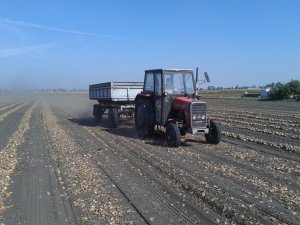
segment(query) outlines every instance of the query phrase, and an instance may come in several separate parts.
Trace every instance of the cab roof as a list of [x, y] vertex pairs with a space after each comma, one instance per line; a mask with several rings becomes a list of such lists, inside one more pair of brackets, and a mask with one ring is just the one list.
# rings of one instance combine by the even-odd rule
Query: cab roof
[[170, 69], [163, 68], [159, 69], [155, 69], [145, 70], [145, 73], [154, 72], [162, 72], [160, 73], [167, 72], [193, 72], [193, 70], [191, 69]]

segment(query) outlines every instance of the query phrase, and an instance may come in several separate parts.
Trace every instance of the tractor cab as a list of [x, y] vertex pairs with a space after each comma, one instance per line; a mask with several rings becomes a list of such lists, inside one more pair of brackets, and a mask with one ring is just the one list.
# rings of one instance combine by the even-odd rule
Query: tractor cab
[[189, 96], [193, 96], [195, 92], [195, 82], [193, 72], [192, 70], [173, 70], [160, 69], [156, 70], [145, 70], [145, 79], [144, 92], [152, 92], [156, 95], [164, 95]]
[[155, 123], [161, 125], [165, 125], [168, 119], [171, 109], [175, 97], [179, 97], [192, 98], [195, 94], [195, 82], [192, 70], [164, 69], [159, 69], [155, 70], [146, 70], [145, 72], [144, 89], [143, 93], [152, 95], [152, 104], [154, 104], [155, 112]]
[[146, 70], [145, 73], [143, 92], [137, 95], [135, 102], [135, 125], [137, 130], [141, 136], [146, 136], [153, 132], [155, 124], [166, 128], [167, 139], [169, 146], [177, 146], [180, 144], [181, 136], [186, 134], [188, 132], [194, 134], [202, 133], [206, 135], [208, 141], [218, 143], [220, 142], [220, 134], [212, 141], [210, 129], [211, 125], [207, 115], [207, 107], [205, 102], [199, 101], [196, 97], [196, 85], [197, 81], [195, 80], [193, 70], [185, 69], [157, 69], [153, 70]]

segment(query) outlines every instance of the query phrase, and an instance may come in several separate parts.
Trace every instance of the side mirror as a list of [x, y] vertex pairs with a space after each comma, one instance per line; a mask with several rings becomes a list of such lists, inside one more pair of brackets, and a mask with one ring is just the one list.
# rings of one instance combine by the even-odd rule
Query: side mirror
[[202, 80], [198, 81], [198, 66], [196, 69], [196, 78], [195, 87], [197, 91], [199, 88], [200, 84], [205, 83], [205, 81], [209, 83], [210, 81], [210, 80], [209, 76], [207, 72], [204, 72], [205, 80], [206, 81]]
[[209, 76], [207, 72], [204, 72], [204, 77], [205, 75], [206, 82], [210, 82], [210, 80]]

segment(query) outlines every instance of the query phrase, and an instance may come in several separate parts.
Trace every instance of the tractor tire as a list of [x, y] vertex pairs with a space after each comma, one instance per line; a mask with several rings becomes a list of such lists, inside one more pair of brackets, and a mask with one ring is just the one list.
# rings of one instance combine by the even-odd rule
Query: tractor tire
[[141, 99], [137, 101], [135, 109], [135, 123], [136, 131], [137, 131], [140, 138], [144, 138], [152, 134], [154, 130], [154, 115], [153, 108], [149, 100]]
[[180, 129], [180, 132], [181, 136], [185, 136], [187, 133], [186, 129]]
[[115, 108], [110, 108], [109, 110], [108, 119], [109, 127], [112, 128], [117, 128], [118, 124], [118, 110]]
[[179, 128], [173, 123], [172, 123], [168, 125], [166, 131], [166, 137], [168, 145], [172, 147], [178, 147], [181, 143], [181, 136]]
[[100, 123], [102, 119], [102, 114], [99, 114], [95, 116], [95, 119], [96, 123]]
[[206, 141], [211, 144], [219, 144], [221, 140], [221, 128], [219, 124], [213, 121], [210, 122], [209, 134], [205, 134]]

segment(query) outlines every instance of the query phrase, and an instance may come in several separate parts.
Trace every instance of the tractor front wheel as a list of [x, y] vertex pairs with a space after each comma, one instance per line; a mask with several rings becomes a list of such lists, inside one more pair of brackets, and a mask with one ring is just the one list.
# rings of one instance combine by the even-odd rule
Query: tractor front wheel
[[181, 136], [185, 136], [187, 133], [186, 129], [182, 128], [181, 130], [180, 128], [180, 132]]
[[221, 128], [219, 124], [213, 121], [211, 121], [210, 124], [209, 130], [209, 134], [205, 134], [205, 137], [208, 143], [213, 144], [219, 144], [221, 140]]
[[179, 128], [173, 123], [172, 123], [168, 125], [166, 131], [166, 137], [168, 145], [172, 147], [178, 147], [181, 143], [181, 136]]

